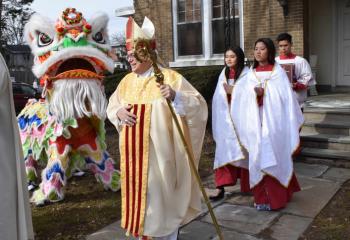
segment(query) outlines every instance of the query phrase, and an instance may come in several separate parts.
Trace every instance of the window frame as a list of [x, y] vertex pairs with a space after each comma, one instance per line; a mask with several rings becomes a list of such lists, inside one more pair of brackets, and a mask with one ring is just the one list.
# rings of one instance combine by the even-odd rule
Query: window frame
[[177, 4], [178, 0], [172, 0], [173, 5], [173, 34], [174, 58], [179, 60], [183, 59], [183, 60], [196, 58], [202, 58], [204, 57], [205, 45], [203, 34], [204, 30], [203, 17], [203, 1], [206, 1], [204, 0], [199, 0], [201, 3], [201, 21], [193, 22], [194, 23], [201, 22], [202, 24], [202, 54], [198, 55], [186, 55], [180, 56], [178, 52], [179, 48], [178, 47], [178, 35], [177, 26], [182, 24], [186, 24], [186, 22], [182, 23], [183, 22], [179, 23], [178, 20], [178, 11], [177, 13], [178, 6]]
[[[171, 67], [191, 66], [214, 65], [223, 65], [223, 53], [213, 53], [212, 30], [212, 0], [201, 0], [201, 11], [202, 33], [202, 48], [203, 50], [201, 55], [192, 55], [180, 56], [178, 52], [178, 34], [177, 30], [178, 22], [178, 13], [177, 11], [178, 7], [177, 0], [172, 0], [173, 30], [173, 48], [174, 58], [173, 62], [169, 63]], [[243, 11], [243, 0], [238, 0], [238, 6], [239, 32], [240, 46], [244, 51], [244, 33], [243, 28], [244, 24]]]

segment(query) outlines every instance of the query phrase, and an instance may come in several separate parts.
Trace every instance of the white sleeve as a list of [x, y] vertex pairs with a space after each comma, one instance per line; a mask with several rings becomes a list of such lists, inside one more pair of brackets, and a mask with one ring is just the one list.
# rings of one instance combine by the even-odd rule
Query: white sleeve
[[299, 64], [298, 63], [299, 71], [299, 75], [297, 81], [305, 85], [309, 85], [309, 82], [311, 82], [313, 78], [312, 71], [311, 73], [311, 68], [309, 64], [305, 59], [301, 58], [301, 60]]
[[177, 114], [181, 116], [185, 116], [186, 114], [184, 106], [183, 94], [179, 91], [176, 91], [176, 95], [175, 96], [174, 101], [172, 101], [172, 105], [176, 113]]
[[120, 120], [117, 115], [117, 113], [120, 109], [124, 107], [121, 103], [119, 97], [118, 92], [118, 88], [117, 88], [110, 98], [109, 101], [107, 108], [107, 117], [116, 128], [119, 132], [120, 131], [122, 126], [122, 122]]

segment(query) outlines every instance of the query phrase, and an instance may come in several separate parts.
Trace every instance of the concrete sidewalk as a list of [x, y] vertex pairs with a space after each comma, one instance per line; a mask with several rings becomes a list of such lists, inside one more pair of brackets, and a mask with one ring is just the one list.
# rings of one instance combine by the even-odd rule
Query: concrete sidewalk
[[[270, 239], [287, 240], [298, 239], [312, 222], [313, 220], [340, 188], [343, 182], [350, 179], [350, 169], [336, 168], [320, 165], [300, 163], [295, 163], [294, 166], [302, 191], [294, 194], [293, 198], [286, 208], [280, 211], [262, 212], [256, 210], [253, 206], [253, 197], [240, 194], [238, 186], [228, 189], [225, 199], [219, 202], [213, 203], [214, 211], [224, 236], [225, 240], [237, 239], [242, 240]], [[179, 240], [201, 240], [218, 239], [209, 214], [204, 204], [202, 214], [193, 221], [180, 229]], [[126, 239], [124, 230], [120, 228], [120, 220], [95, 233], [87, 237], [88, 240], [109, 240]], [[214, 188], [212, 177], [205, 181], [205, 187]]]

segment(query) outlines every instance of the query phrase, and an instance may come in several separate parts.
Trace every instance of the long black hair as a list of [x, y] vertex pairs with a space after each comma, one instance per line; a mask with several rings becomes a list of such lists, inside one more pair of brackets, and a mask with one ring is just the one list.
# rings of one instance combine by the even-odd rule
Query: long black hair
[[[234, 79], [238, 79], [240, 75], [244, 68], [244, 63], [245, 55], [242, 49], [238, 46], [229, 46], [225, 51], [225, 53], [230, 50], [234, 52], [236, 56], [237, 60], [237, 62], [235, 66], [234, 65], [235, 74]], [[225, 75], [228, 80], [229, 78], [229, 74], [230, 68], [225, 64], [226, 68], [225, 69]]]
[[[275, 63], [275, 57], [276, 51], [275, 46], [273, 42], [270, 38], [260, 38], [255, 42], [254, 46], [254, 50], [257, 44], [257, 43], [262, 42], [266, 47], [268, 51], [268, 59], [267, 59], [269, 64], [274, 65]], [[255, 68], [259, 65], [258, 61], [254, 58], [253, 68]]]

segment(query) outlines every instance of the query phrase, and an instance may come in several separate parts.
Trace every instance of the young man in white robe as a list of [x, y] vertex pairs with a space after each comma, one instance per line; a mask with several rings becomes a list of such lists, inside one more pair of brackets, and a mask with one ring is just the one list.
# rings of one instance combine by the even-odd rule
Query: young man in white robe
[[295, 55], [292, 51], [292, 46], [293, 44], [291, 35], [287, 33], [282, 33], [278, 35], [277, 40], [279, 51], [279, 56], [275, 57], [276, 62], [280, 64], [284, 68], [296, 94], [300, 107], [302, 108], [307, 97], [307, 91], [309, 86], [317, 85], [313, 77], [310, 66], [306, 59]]
[[0, 54], [0, 141], [0, 151], [1, 155], [0, 160], [0, 240], [30, 240], [34, 239], [31, 215], [31, 211], [29, 205], [29, 200], [27, 188], [24, 161], [15, 111], [13, 100], [12, 87], [8, 69], [2, 56]]
[[[108, 117], [117, 129], [120, 135], [119, 139], [121, 158], [122, 217], [121, 225], [129, 234], [143, 239], [176, 240], [179, 227], [191, 220], [199, 214], [201, 205], [199, 188], [191, 171], [185, 149], [182, 143], [167, 103], [167, 100], [171, 102], [193, 155], [197, 168], [201, 151], [207, 118], [207, 106], [203, 97], [177, 72], [154, 65], [157, 57], [153, 23], [146, 17], [141, 29], [132, 18], [128, 19], [126, 32], [128, 59], [133, 72], [124, 77], [111, 97], [107, 110]], [[156, 75], [159, 69], [164, 77], [164, 85], [156, 83]], [[144, 53], [154, 57], [150, 58], [144, 57]]]
[[254, 64], [247, 76], [245, 81], [241, 81], [236, 84], [234, 93], [232, 97], [232, 109], [240, 113], [232, 116], [238, 135], [242, 144], [249, 153], [249, 172], [250, 184], [254, 197], [255, 205], [258, 210], [275, 210], [285, 207], [290, 200], [294, 192], [301, 191], [293, 169], [293, 165], [292, 156], [299, 145], [299, 129], [303, 122], [303, 118], [302, 113], [295, 95], [290, 85], [287, 75], [280, 65], [275, 63], [275, 49], [272, 39], [262, 38], [256, 41], [254, 52]]

